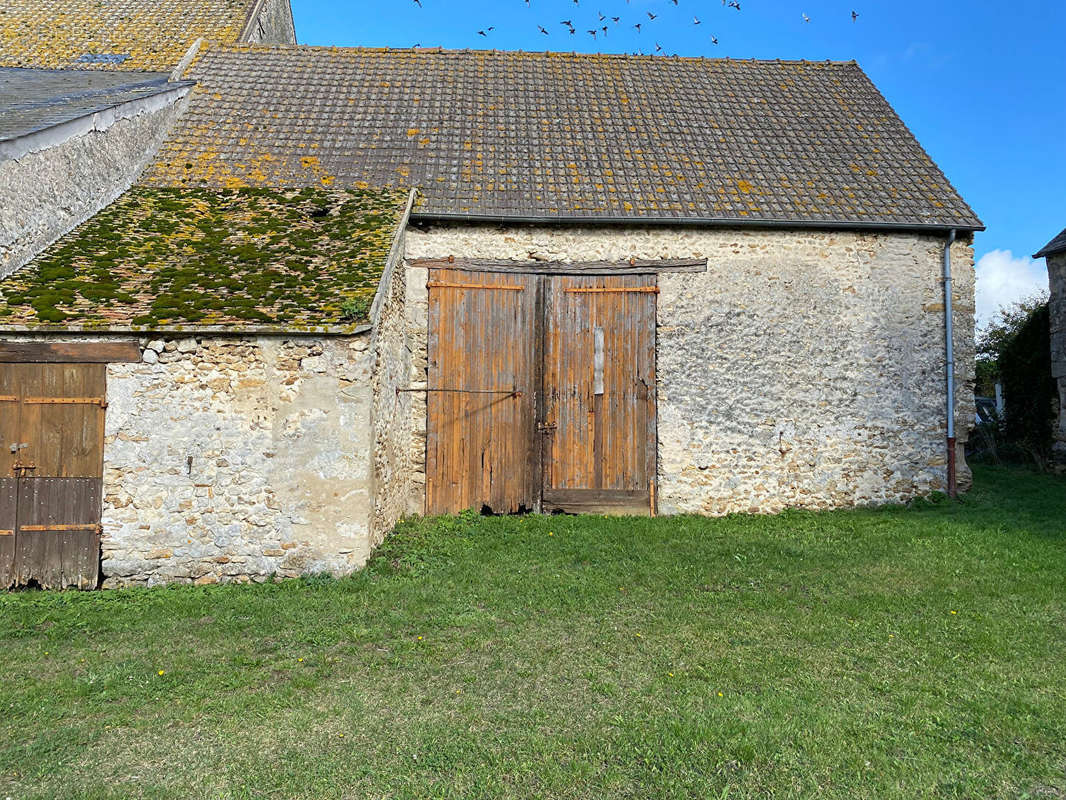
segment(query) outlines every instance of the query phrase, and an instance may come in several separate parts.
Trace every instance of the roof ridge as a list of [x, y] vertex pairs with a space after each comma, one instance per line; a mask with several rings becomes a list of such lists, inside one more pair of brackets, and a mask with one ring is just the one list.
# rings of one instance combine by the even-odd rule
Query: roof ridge
[[343, 46], [335, 45], [232, 43], [210, 42], [212, 49], [227, 51], [282, 52], [287, 51], [302, 52], [352, 52], [390, 54], [408, 53], [420, 55], [494, 55], [507, 56], [624, 59], [680, 60], [691, 61], [822, 66], [858, 66], [856, 59], [840, 60], [732, 58], [728, 56], [714, 57], [673, 54], [663, 55], [632, 53], [589, 52], [554, 50], [518, 50], [478, 48]]

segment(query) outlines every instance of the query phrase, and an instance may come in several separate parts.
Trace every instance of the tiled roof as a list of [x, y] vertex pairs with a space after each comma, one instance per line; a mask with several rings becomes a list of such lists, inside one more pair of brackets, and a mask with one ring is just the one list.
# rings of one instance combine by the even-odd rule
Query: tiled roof
[[241, 35], [256, 0], [4, 0], [0, 7], [0, 66], [91, 69], [170, 70], [177, 65], [197, 37], [223, 43], [236, 43]]
[[144, 180], [155, 186], [413, 186], [421, 191], [420, 216], [756, 222], [977, 227], [981, 224], [856, 63], [740, 61], [607, 55], [238, 46], [210, 49], [201, 55], [186, 75], [199, 82], [191, 109], [177, 125]]
[[6, 141], [135, 100], [149, 97], [188, 84], [168, 83], [168, 73], [112, 72], [73, 70], [50, 70], [0, 67], [0, 142]]
[[1061, 253], [1066, 251], [1066, 229], [1064, 229], [1042, 249], [1032, 257], [1036, 259]]
[[259, 189], [225, 190], [135, 188], [41, 254], [24, 268], [0, 282], [0, 328], [78, 330], [155, 330], [194, 329], [312, 331], [347, 331], [365, 321], [407, 204], [408, 193], [392, 190]]

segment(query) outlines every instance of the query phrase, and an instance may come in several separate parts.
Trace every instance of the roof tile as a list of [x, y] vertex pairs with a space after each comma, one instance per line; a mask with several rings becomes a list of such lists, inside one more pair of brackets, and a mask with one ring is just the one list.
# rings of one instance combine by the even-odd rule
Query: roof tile
[[69, 0], [4, 0], [0, 15], [0, 66], [52, 68], [145, 70], [169, 70], [175, 68], [197, 37], [223, 43], [237, 43], [256, 0]]
[[237, 46], [208, 49], [186, 75], [199, 82], [190, 111], [177, 125], [144, 180], [153, 186], [392, 186], [420, 188], [419, 215], [521, 218], [887, 224], [981, 227], [980, 222], [856, 63], [752, 61], [550, 53]]
[[1035, 259], [1058, 254], [1066, 251], [1066, 229], [1064, 229], [1037, 253], [1032, 257]]

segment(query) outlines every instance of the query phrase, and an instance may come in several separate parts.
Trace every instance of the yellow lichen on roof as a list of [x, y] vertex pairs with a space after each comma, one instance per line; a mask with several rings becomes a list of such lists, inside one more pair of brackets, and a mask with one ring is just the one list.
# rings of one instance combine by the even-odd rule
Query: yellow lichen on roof
[[197, 38], [231, 45], [238, 42], [254, 0], [62, 0], [6, 0], [0, 10], [0, 66], [19, 67], [142, 70], [169, 70], [176, 66]]

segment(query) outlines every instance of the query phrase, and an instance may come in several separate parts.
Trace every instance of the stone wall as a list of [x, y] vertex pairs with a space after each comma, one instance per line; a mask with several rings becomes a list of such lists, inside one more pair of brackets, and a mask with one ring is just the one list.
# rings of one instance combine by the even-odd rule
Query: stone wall
[[160, 144], [164, 135], [181, 110], [186, 88], [166, 95], [128, 104], [120, 109], [87, 117], [33, 136], [34, 143], [17, 157], [0, 161], [0, 277], [9, 274], [31, 259], [45, 247], [113, 201], [132, 184]]
[[296, 37], [293, 18], [289, 0], [265, 0], [262, 5], [255, 20], [251, 25], [246, 38], [249, 43], [268, 44], [296, 44]]
[[327, 572], [343, 575], [365, 564], [371, 549], [372, 356], [368, 334], [352, 337], [207, 337], [150, 342], [142, 363], [109, 365], [104, 479], [103, 544], [105, 586], [174, 581], [203, 583]]
[[1066, 468], [1066, 252], [1047, 257], [1050, 297], [1050, 314], [1052, 374], [1057, 383], [1059, 397], [1058, 422], [1053, 453], [1056, 463], [1062, 468]]
[[[659, 497], [662, 511], [720, 514], [746, 511], [773, 512], [787, 507], [824, 508], [902, 501], [946, 487], [945, 367], [942, 274], [943, 238], [924, 235], [675, 228], [441, 226], [408, 232], [408, 257], [464, 257], [577, 261], [640, 258], [709, 258], [707, 273], [663, 273], [658, 314]], [[973, 257], [968, 240], [953, 246], [959, 476], [960, 489], [970, 485], [962, 450], [974, 412]]]
[[424, 475], [424, 456], [419, 456], [419, 442], [424, 452], [424, 420], [418, 430], [414, 407], [420, 400], [420, 394], [406, 390], [422, 386], [414, 386], [416, 365], [408, 315], [406, 266], [400, 257], [391, 272], [382, 277], [388, 283], [382, 287], [382, 300], [372, 341], [374, 357], [374, 441], [373, 458], [374, 480], [374, 513], [371, 527], [372, 543], [377, 546], [402, 516], [421, 512], [422, 508], [418, 501], [422, 484], [414, 482], [417, 476]]

